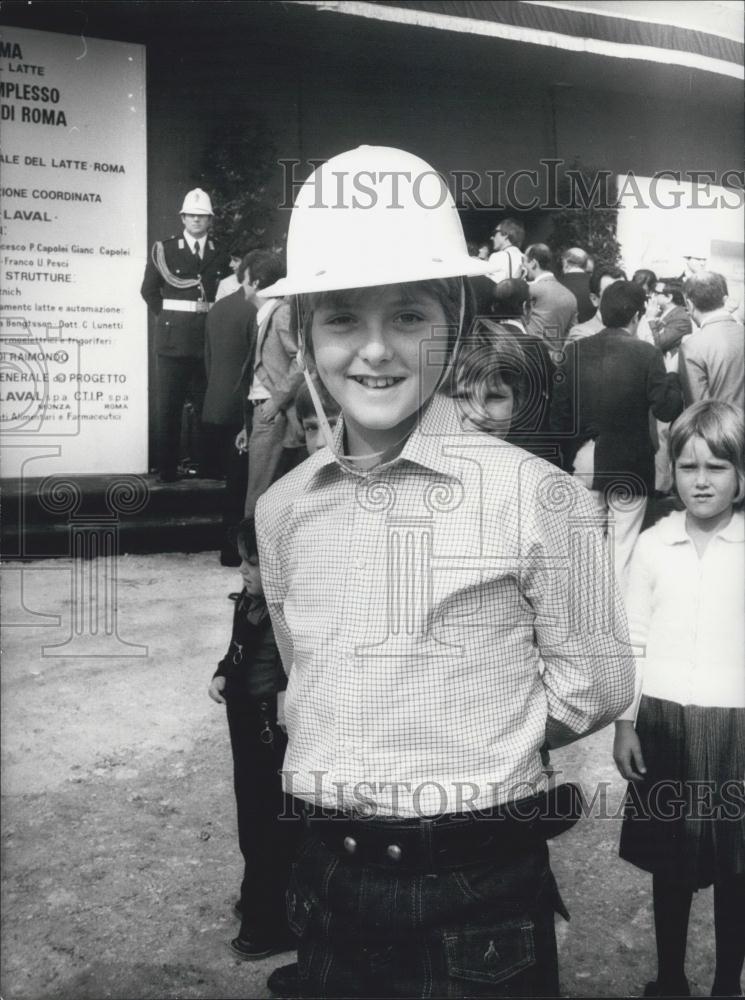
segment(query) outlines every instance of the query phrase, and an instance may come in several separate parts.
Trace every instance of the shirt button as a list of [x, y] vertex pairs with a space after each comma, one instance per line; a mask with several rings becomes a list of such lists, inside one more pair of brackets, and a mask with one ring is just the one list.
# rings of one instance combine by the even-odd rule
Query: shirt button
[[350, 854], [354, 854], [357, 848], [357, 843], [355, 839], [350, 836], [346, 836], [343, 841], [343, 845], [346, 851]]
[[355, 561], [356, 566], [359, 570], [363, 570], [366, 568], [366, 564], [365, 560], [361, 558], [357, 558]]

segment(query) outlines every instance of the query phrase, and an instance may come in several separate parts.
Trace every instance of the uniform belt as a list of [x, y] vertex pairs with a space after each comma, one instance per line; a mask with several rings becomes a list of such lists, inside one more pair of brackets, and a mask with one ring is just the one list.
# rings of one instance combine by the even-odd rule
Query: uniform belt
[[211, 307], [212, 303], [200, 301], [163, 299], [163, 310], [173, 311], [199, 313], [207, 313]]
[[351, 861], [401, 870], [428, 871], [449, 869], [498, 860], [506, 854], [517, 855], [533, 849], [542, 842], [569, 828], [577, 821], [580, 803], [576, 786], [565, 784], [537, 796], [474, 813], [456, 814], [422, 820], [371, 819], [327, 811], [307, 803], [300, 803], [303, 822], [332, 852]]

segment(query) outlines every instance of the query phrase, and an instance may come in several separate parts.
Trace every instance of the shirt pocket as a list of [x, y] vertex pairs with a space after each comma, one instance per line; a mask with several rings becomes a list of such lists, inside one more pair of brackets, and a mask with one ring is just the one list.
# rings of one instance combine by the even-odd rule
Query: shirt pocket
[[[478, 990], [479, 994], [491, 996], [531, 995], [529, 977], [525, 977], [525, 990], [514, 980], [521, 974], [535, 966], [536, 958], [534, 924], [527, 916], [477, 928], [465, 928], [452, 932], [444, 931], [444, 938], [448, 976], [452, 980], [484, 985], [490, 987], [488, 991]], [[464, 987], [459, 995], [471, 995], [475, 990]], [[502, 987], [497, 994], [491, 988], [502, 983]]]

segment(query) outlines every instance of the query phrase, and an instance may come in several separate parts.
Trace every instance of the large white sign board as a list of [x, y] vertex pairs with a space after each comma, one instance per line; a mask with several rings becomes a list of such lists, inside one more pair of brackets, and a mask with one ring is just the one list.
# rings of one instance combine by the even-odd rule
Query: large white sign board
[[146, 243], [146, 136], [145, 49], [140, 45], [7, 27], [0, 36], [0, 183], [3, 204], [0, 241], [0, 438], [3, 477], [80, 473], [141, 473], [147, 471], [148, 390], [147, 313], [139, 294]]

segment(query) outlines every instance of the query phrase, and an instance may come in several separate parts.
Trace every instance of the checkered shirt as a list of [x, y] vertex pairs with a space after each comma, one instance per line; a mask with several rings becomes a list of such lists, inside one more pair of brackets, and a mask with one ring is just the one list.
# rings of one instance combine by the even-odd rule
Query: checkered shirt
[[[632, 700], [635, 679], [625, 616], [606, 554], [596, 509], [584, 487], [545, 461], [485, 433], [464, 430], [456, 399], [435, 395], [397, 458], [364, 474], [322, 449], [274, 485], [258, 502], [257, 521], [262, 578], [278, 645], [289, 677], [285, 709], [290, 743], [284, 765], [285, 789], [301, 799], [335, 809], [410, 817], [475, 810], [526, 797], [545, 786], [539, 751], [550, 719], [581, 735], [611, 722]], [[337, 446], [343, 441], [341, 420], [335, 430]]]

